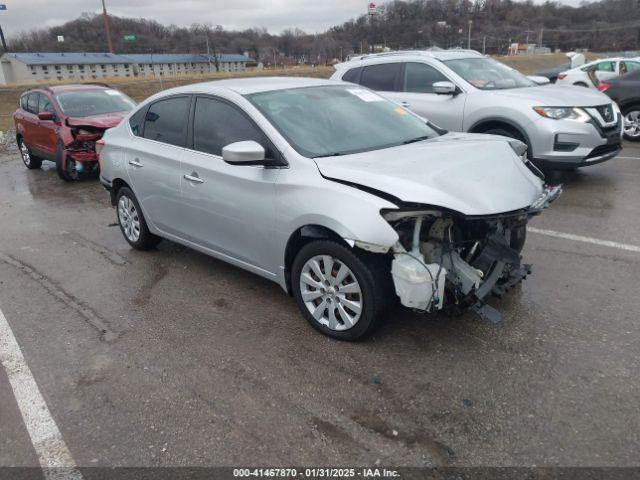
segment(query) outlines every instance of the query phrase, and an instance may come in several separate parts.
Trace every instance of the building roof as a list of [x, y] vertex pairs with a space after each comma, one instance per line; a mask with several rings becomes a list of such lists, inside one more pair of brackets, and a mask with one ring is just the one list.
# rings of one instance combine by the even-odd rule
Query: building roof
[[132, 61], [121, 55], [106, 53], [93, 53], [65, 52], [61, 53], [41, 52], [36, 53], [7, 53], [2, 58], [10, 57], [28, 65], [57, 65], [80, 64], [115, 64], [130, 63]]
[[[158, 64], [181, 63], [206, 63], [215, 62], [214, 55], [186, 54], [125, 54], [124, 56], [134, 63], [143, 64]], [[217, 57], [220, 62], [246, 62], [250, 60], [249, 58], [243, 55], [235, 54], [218, 54]]]
[[[215, 61], [213, 55], [187, 54], [126, 54], [67, 52], [60, 53], [46, 52], [36, 53], [6, 53], [2, 58], [10, 57], [28, 65], [37, 65], [102, 64], [123, 64], [131, 63], [154, 64], [181, 63], [207, 63]], [[252, 60], [244, 55], [234, 54], [217, 54], [219, 62], [246, 62]]]

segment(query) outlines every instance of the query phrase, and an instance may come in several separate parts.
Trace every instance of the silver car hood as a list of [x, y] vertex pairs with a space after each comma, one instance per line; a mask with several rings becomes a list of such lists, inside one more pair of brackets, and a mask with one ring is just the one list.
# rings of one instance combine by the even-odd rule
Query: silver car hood
[[514, 152], [508, 142], [501, 138], [488, 135], [448, 134], [430, 140], [387, 149], [342, 156], [317, 158], [315, 161], [322, 175], [326, 178], [359, 185], [389, 194], [403, 201], [447, 208], [468, 215], [485, 215], [508, 212], [528, 207], [541, 195], [543, 188], [541, 180], [532, 173]]
[[588, 107], [604, 105], [611, 103], [611, 99], [604, 94], [595, 90], [582, 87], [554, 85], [547, 85], [545, 86], [527, 87], [523, 88], [499, 90], [491, 90], [492, 94], [509, 97], [520, 100], [526, 99], [540, 106], [569, 107]]

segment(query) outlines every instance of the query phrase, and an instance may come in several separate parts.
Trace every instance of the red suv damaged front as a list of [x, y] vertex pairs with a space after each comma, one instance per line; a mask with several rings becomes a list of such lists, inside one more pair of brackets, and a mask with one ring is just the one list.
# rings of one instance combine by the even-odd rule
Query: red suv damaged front
[[87, 84], [36, 88], [26, 91], [21, 97], [20, 104], [13, 116], [16, 128], [16, 137], [23, 161], [29, 169], [40, 168], [43, 160], [55, 161], [59, 176], [68, 181], [78, 180], [89, 176], [96, 176], [99, 172], [98, 157], [96, 151], [96, 141], [102, 137], [107, 129], [114, 127], [135, 107], [135, 102], [121, 92], [106, 85]]

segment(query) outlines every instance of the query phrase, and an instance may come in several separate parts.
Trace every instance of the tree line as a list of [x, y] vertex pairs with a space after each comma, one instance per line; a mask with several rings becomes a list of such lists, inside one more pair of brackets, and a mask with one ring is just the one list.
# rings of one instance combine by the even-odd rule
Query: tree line
[[[251, 57], [268, 65], [286, 63], [325, 63], [341, 59], [351, 54], [364, 53], [385, 47], [392, 49], [438, 47], [444, 48], [467, 47], [470, 40], [471, 48], [497, 54], [506, 53], [509, 43], [538, 43], [554, 49], [569, 50], [583, 47], [595, 51], [640, 50], [640, 0], [602, 0], [573, 7], [550, 1], [540, 4], [531, 1], [495, 0], [421, 0], [405, 1], [395, 0], [384, 4], [376, 16], [362, 15], [319, 34], [309, 34], [294, 27], [275, 35], [262, 28], [252, 28], [240, 31], [230, 31], [217, 24], [196, 24], [186, 27], [173, 25], [165, 26], [153, 20], [109, 16], [115, 51], [122, 53], [206, 53], [240, 53], [248, 53]], [[84, 13], [78, 18], [59, 26], [23, 32], [8, 39], [8, 49], [13, 52], [58, 51], [107, 51], [102, 15]], [[135, 40], [125, 40], [125, 35], [135, 35]], [[64, 43], [57, 42], [58, 36], [64, 36]]]

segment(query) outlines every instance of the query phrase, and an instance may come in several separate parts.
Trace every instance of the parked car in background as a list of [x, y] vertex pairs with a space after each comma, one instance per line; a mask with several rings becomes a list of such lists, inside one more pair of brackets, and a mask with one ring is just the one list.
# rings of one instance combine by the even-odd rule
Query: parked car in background
[[535, 76], [541, 76], [549, 79], [550, 83], [556, 83], [558, 78], [559, 74], [571, 69], [571, 63], [567, 62], [559, 66], [537, 72]]
[[559, 85], [571, 85], [591, 88], [596, 89], [600, 82], [609, 80], [618, 76], [640, 69], [640, 61], [632, 58], [609, 58], [607, 59], [602, 59], [562, 72], [558, 75], [556, 83]]
[[527, 145], [529, 158], [540, 167], [547, 169], [569, 169], [602, 162], [612, 158], [620, 152], [622, 120], [616, 105], [606, 96], [596, 91], [551, 85], [540, 86], [531, 79], [499, 62], [473, 51], [415, 51], [368, 55], [337, 65], [333, 79], [341, 79], [373, 89], [447, 130], [502, 135], [520, 140]]
[[640, 70], [636, 70], [628, 74], [600, 83], [598, 89], [603, 92], [616, 102], [622, 111], [624, 124], [623, 129], [625, 138], [631, 141], [640, 141]]
[[67, 182], [98, 174], [98, 163], [94, 143], [101, 138], [106, 130], [115, 126], [135, 107], [135, 102], [123, 93], [104, 84], [82, 84], [33, 88], [22, 94], [18, 108], [13, 115], [16, 131], [16, 138], [23, 162], [28, 169], [40, 169], [43, 160], [48, 160], [56, 163], [58, 175]]
[[102, 183], [110, 192], [124, 238], [135, 249], [149, 249], [165, 237], [275, 281], [294, 296], [303, 315], [313, 327], [334, 338], [354, 340], [370, 332], [383, 317], [384, 308], [398, 296], [403, 305], [425, 312], [444, 310], [453, 313], [470, 307], [494, 320], [496, 312], [482, 302], [489, 293], [503, 294], [529, 274], [529, 266], [521, 263], [520, 253], [526, 239], [526, 223], [560, 194], [560, 187], [548, 187], [530, 170], [525, 146], [517, 140], [487, 135], [445, 134], [416, 115], [368, 89], [341, 82], [314, 79], [273, 77], [229, 80], [191, 85], [161, 92], [151, 98], [99, 142]]

